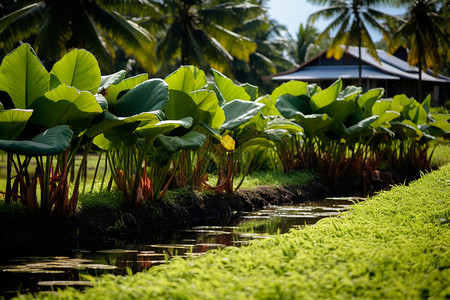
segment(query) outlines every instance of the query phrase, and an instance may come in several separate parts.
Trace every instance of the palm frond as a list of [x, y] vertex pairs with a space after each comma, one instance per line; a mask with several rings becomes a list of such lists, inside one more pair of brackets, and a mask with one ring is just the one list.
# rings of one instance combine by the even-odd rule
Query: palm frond
[[209, 34], [215, 38], [221, 45], [225, 49], [233, 56], [241, 60], [248, 62], [249, 58], [249, 55], [255, 51], [257, 47], [255, 42], [246, 37], [235, 33], [215, 24], [210, 24], [205, 28]]
[[0, 31], [0, 47], [7, 52], [12, 51], [15, 47], [16, 43], [38, 32], [40, 27], [43, 20], [44, 12], [44, 7], [41, 1], [39, 4], [31, 8], [24, 11], [20, 14], [15, 14], [15, 17], [12, 21], [9, 14], [1, 19], [2, 26], [5, 26], [3, 30]]
[[82, 23], [81, 26], [84, 30], [83, 31], [83, 36], [82, 47], [88, 50], [94, 54], [98, 61], [100, 66], [105, 70], [109, 72], [113, 72], [113, 62], [115, 57], [115, 53], [113, 47], [107, 43], [99, 31], [91, 17], [87, 14], [85, 10], [82, 10], [80, 18]]
[[161, 4], [159, 1], [145, 0], [97, 0], [97, 2], [102, 8], [111, 12], [114, 11], [120, 12], [121, 14], [129, 16], [142, 17], [158, 17], [162, 14], [161, 9]]
[[202, 30], [197, 30], [194, 37], [199, 43], [202, 47], [202, 53], [204, 60], [208, 63], [210, 67], [222, 72], [228, 76], [233, 77], [230, 66], [233, 59], [232, 55], [227, 51], [225, 47], [214, 38]]
[[[341, 58], [343, 54], [343, 50], [341, 49], [340, 45], [345, 44], [349, 45], [349, 37], [350, 35], [348, 31], [348, 26], [350, 22], [351, 18], [348, 15], [342, 19], [336, 19], [335, 21], [341, 22], [340, 27], [332, 41], [327, 51], [327, 57], [334, 57], [337, 61]], [[324, 31], [319, 37], [323, 35], [326, 32]]]
[[313, 24], [319, 19], [322, 17], [325, 18], [331, 18], [337, 15], [341, 15], [347, 13], [349, 9], [344, 5], [340, 6], [332, 6], [325, 9], [323, 9], [311, 14], [308, 18], [308, 23], [309, 21], [312, 25]]
[[65, 3], [57, 1], [46, 6], [45, 14], [46, 14], [44, 21], [37, 35], [34, 47], [36, 52], [43, 60], [44, 65], [50, 65], [55, 62], [67, 52], [66, 45], [72, 34], [70, 26], [70, 21], [71, 17], [68, 11], [63, 9]]
[[108, 12], [98, 6], [93, 12], [94, 19], [101, 29], [108, 33], [109, 37], [128, 54], [134, 56], [137, 60], [149, 73], [154, 74], [156, 70], [156, 42], [153, 36], [145, 29], [132, 21], [128, 20], [117, 12]]
[[177, 22], [171, 24], [165, 35], [163, 37], [158, 43], [157, 48], [157, 53], [159, 58], [164, 61], [164, 60], [168, 61], [173, 59], [177, 54], [177, 50], [179, 50], [181, 38], [181, 31], [180, 24]]

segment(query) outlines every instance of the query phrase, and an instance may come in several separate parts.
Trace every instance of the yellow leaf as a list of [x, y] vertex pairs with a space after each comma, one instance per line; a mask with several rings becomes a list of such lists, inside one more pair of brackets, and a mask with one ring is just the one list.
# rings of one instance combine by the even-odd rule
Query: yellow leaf
[[231, 151], [235, 149], [235, 142], [233, 138], [229, 135], [227, 135], [223, 137], [221, 141], [221, 144], [226, 150]]

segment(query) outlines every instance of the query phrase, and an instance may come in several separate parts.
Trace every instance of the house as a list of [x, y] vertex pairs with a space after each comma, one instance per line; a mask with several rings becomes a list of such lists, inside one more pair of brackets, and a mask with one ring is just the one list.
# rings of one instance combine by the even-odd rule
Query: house
[[[405, 94], [409, 97], [413, 97], [419, 101], [423, 100], [417, 98], [418, 74], [418, 68], [410, 66], [406, 61], [407, 53], [405, 49], [401, 49], [392, 55], [383, 50], [377, 50], [380, 62], [368, 53], [366, 48], [361, 47], [362, 73], [362, 87], [364, 91], [372, 88], [381, 87], [385, 88], [385, 97], [392, 97], [398, 94]], [[297, 80], [312, 83], [316, 83], [323, 88], [328, 86], [339, 78], [342, 78], [344, 86], [351, 85], [358, 86], [358, 56], [358, 47], [350, 46], [346, 49], [345, 46], [341, 46], [345, 53], [340, 60], [326, 57], [326, 50], [292, 70], [279, 73], [265, 78], [266, 81], [270, 81], [276, 83], [280, 83], [292, 80]], [[443, 105], [450, 97], [450, 78], [442, 75], [435, 76], [430, 72], [422, 72], [423, 96], [431, 94], [432, 102], [433, 106]]]

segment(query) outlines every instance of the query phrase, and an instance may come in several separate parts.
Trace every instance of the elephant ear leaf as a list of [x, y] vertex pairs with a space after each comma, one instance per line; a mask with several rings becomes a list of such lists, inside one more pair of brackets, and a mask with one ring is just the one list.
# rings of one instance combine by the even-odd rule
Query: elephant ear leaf
[[239, 100], [235, 100], [225, 104], [222, 108], [225, 114], [225, 120], [219, 129], [219, 131], [227, 130], [231, 131], [246, 123], [259, 113], [264, 106], [264, 104], [256, 102], [247, 101]]
[[271, 95], [272, 99], [276, 100], [281, 96], [287, 94], [294, 96], [307, 95], [308, 92], [307, 89], [308, 84], [304, 82], [298, 81], [290, 81], [285, 83], [284, 83], [278, 87], [274, 89], [274, 90]]
[[121, 82], [125, 78], [126, 74], [126, 72], [125, 70], [121, 70], [117, 72], [112, 74], [101, 76], [101, 80], [100, 85], [98, 89], [97, 93], [101, 93], [105, 90], [110, 86], [112, 85], [116, 85]]
[[11, 98], [15, 108], [21, 109], [25, 109], [29, 108], [33, 101], [48, 91], [50, 78], [49, 74], [39, 60], [31, 46], [27, 44], [23, 44], [6, 56], [4, 58], [0, 67], [0, 90], [7, 92]]
[[199, 90], [204, 87], [207, 83], [205, 73], [201, 70], [194, 66], [183, 66], [178, 69], [166, 77], [165, 80], [169, 85], [170, 89], [182, 91], [187, 93]]
[[191, 131], [186, 134], [182, 136], [169, 136], [159, 135], [156, 139], [154, 144], [157, 148], [161, 147], [170, 153], [174, 153], [180, 150], [184, 149], [195, 150], [201, 148], [206, 140], [206, 136], [198, 132], [194, 131]]
[[249, 94], [246, 91], [244, 87], [234, 84], [232, 80], [228, 78], [224, 75], [217, 71], [212, 69], [214, 76], [216, 84], [226, 102], [229, 102], [236, 99], [245, 100], [250, 100], [251, 98]]
[[99, 86], [101, 82], [101, 73], [96, 58], [88, 51], [81, 49], [75, 49], [64, 55], [59, 61], [55, 63], [50, 73], [50, 85], [51, 89], [55, 88], [61, 84], [66, 84], [75, 87], [79, 90], [83, 91], [84, 90], [88, 91], [94, 94], [98, 91]]
[[14, 140], [18, 137], [25, 127], [28, 120], [31, 116], [34, 110], [14, 109], [10, 110], [6, 110], [0, 111], [0, 139], [5, 140]]
[[35, 111], [30, 121], [35, 124], [39, 124], [49, 128], [58, 125], [70, 125], [77, 132], [84, 130], [89, 126], [90, 122], [96, 115], [101, 114], [103, 110], [97, 101], [95, 96], [86, 91], [79, 92], [76, 88], [62, 84], [55, 89], [48, 92], [37, 101], [33, 103], [32, 107]]
[[169, 100], [168, 84], [161, 79], [149, 79], [136, 86], [129, 91], [116, 102], [116, 112], [117, 116], [127, 117], [141, 113], [159, 110], [163, 110], [167, 104]]
[[339, 96], [341, 92], [342, 86], [342, 80], [340, 79], [334, 83], [324, 90], [321, 91], [311, 97], [310, 104], [311, 109], [315, 112], [329, 105], [335, 101], [336, 101]]
[[53, 127], [39, 134], [30, 140], [19, 141], [15, 140], [0, 140], [0, 149], [12, 153], [31, 156], [47, 156], [60, 154], [67, 149], [74, 133], [65, 125], [61, 125], [59, 126]]

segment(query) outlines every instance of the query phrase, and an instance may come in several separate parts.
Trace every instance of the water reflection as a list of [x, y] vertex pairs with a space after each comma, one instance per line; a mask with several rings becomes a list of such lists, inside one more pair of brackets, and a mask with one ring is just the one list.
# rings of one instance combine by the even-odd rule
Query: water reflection
[[248, 244], [252, 240], [266, 238], [274, 234], [287, 232], [291, 229], [313, 224], [325, 217], [334, 216], [345, 210], [353, 201], [348, 198], [330, 198], [323, 201], [299, 204], [292, 206], [269, 206], [259, 211], [244, 213], [239, 216], [234, 216], [231, 220], [221, 221], [213, 225], [196, 226], [186, 229], [178, 230], [157, 239], [152, 236], [142, 238], [134, 242], [115, 241], [115, 245], [121, 245], [123, 249], [113, 248], [74, 250], [70, 256], [38, 257], [24, 257], [2, 262], [0, 269], [0, 296], [8, 298], [16, 295], [18, 291], [24, 293], [46, 290], [54, 290], [66, 286], [74, 286], [78, 288], [83, 288], [92, 284], [86, 275], [99, 276], [106, 273], [120, 275], [125, 275], [131, 272], [140, 272], [153, 266], [168, 263], [173, 257], [193, 257], [200, 256], [209, 250], [231, 246], [239, 246]]

